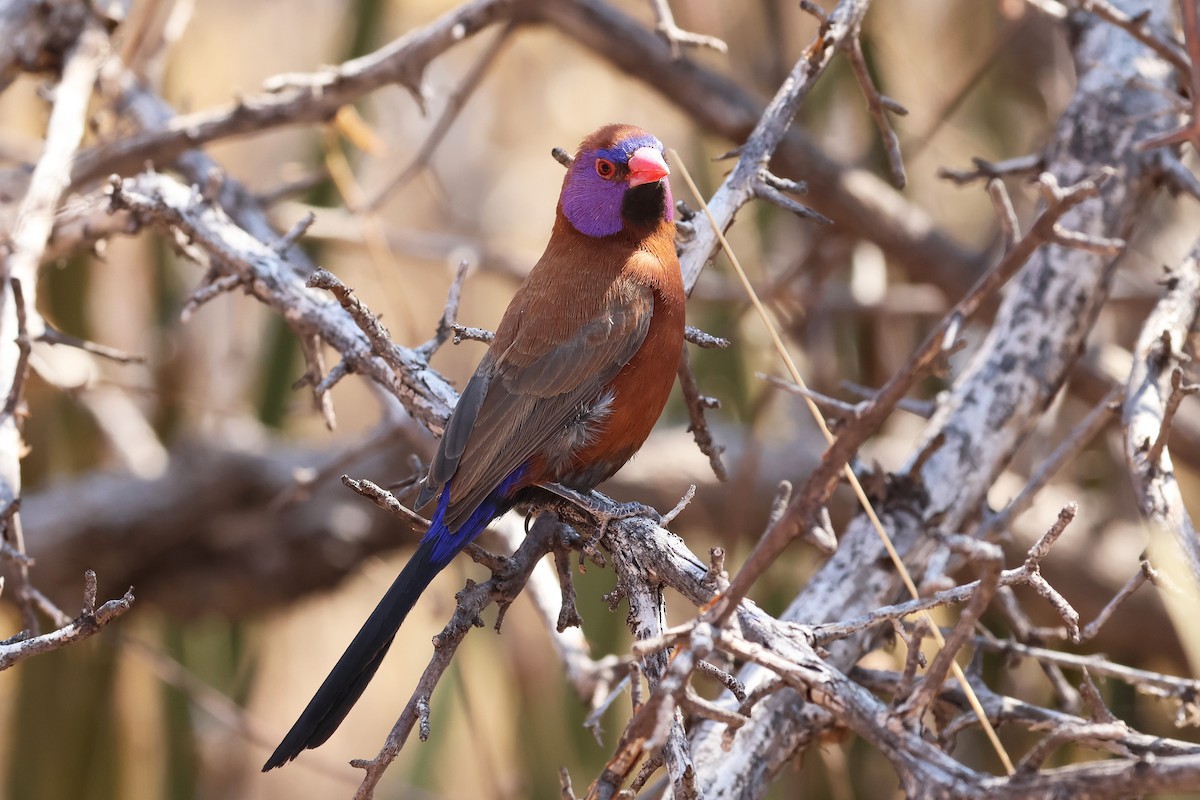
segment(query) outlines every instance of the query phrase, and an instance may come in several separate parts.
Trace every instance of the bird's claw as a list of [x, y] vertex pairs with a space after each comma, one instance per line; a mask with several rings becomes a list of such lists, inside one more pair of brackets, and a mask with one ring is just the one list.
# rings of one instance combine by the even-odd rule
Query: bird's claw
[[597, 522], [598, 529], [595, 539], [602, 539], [606, 533], [610, 524], [627, 519], [642, 517], [648, 519], [656, 525], [660, 525], [663, 520], [662, 515], [653, 507], [637, 502], [616, 504], [613, 508], [600, 508], [589, 505], [583, 507]]
[[660, 524], [663, 520], [663, 516], [653, 507], [639, 502], [619, 503], [614, 510], [601, 512], [610, 521], [617, 521], [637, 517], [643, 517], [651, 520], [656, 524]]
[[658, 526], [663, 523], [664, 518], [655, 508], [638, 502], [621, 503], [609, 505], [595, 502], [589, 493], [584, 493], [556, 484], [548, 484], [543, 487], [565, 500], [587, 514], [595, 521], [597, 529], [595, 536], [587, 538], [584, 543], [585, 552], [605, 535], [610, 524], [627, 519], [639, 517], [646, 518]]

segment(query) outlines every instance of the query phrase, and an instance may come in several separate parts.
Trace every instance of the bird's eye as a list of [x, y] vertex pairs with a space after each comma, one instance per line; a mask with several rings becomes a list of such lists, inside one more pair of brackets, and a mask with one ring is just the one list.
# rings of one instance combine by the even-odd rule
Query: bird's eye
[[596, 160], [596, 170], [598, 175], [604, 179], [608, 179], [612, 178], [616, 171], [616, 169], [612, 161], [602, 158]]

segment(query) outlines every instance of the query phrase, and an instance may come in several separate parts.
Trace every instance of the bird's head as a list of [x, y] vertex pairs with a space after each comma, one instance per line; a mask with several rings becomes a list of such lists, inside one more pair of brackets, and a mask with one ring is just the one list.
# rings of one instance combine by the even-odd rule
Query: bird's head
[[667, 177], [669, 173], [662, 143], [652, 135], [634, 126], [615, 124], [600, 128], [583, 141], [565, 178], [561, 196], [561, 209], [566, 218], [577, 231], [591, 237], [604, 237], [626, 230], [641, 232], [657, 226], [662, 221], [673, 222], [673, 200]]

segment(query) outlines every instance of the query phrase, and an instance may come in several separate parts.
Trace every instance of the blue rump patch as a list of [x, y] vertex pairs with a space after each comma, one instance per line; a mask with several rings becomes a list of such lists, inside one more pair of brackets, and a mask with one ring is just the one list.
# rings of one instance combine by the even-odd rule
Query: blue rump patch
[[516, 469], [488, 494], [457, 531], [451, 531], [442, 523], [449, 504], [452, 480], [447, 482], [442, 490], [432, 522], [421, 543], [434, 542], [430, 558], [439, 569], [443, 567], [464, 547], [478, 536], [490, 522], [511, 507], [510, 493], [526, 472], [528, 466], [524, 464]]

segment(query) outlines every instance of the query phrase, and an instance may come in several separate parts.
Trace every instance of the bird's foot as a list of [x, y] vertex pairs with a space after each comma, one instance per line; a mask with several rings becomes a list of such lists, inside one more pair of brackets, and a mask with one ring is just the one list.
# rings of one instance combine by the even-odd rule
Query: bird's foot
[[596, 533], [590, 541], [597, 541], [604, 536], [610, 524], [627, 519], [639, 517], [646, 518], [657, 524], [662, 524], [664, 517], [653, 507], [638, 502], [622, 503], [614, 503], [600, 495], [580, 492], [557, 484], [547, 484], [542, 487], [567, 501], [590, 516], [596, 522]]
[[648, 519], [656, 525], [662, 524], [663, 518], [655, 508], [638, 502], [629, 502], [601, 508], [593, 505], [586, 505], [581, 507], [596, 520], [597, 529], [591, 542], [598, 542], [604, 538], [611, 523], [633, 518], [643, 518]]
[[606, 526], [612, 522], [638, 517], [649, 519], [657, 525], [663, 523], [663, 516], [654, 508], [648, 505], [637, 502], [617, 504], [614, 508], [604, 509], [588, 509], [590, 513], [597, 517], [598, 521], [602, 521], [601, 536]]

